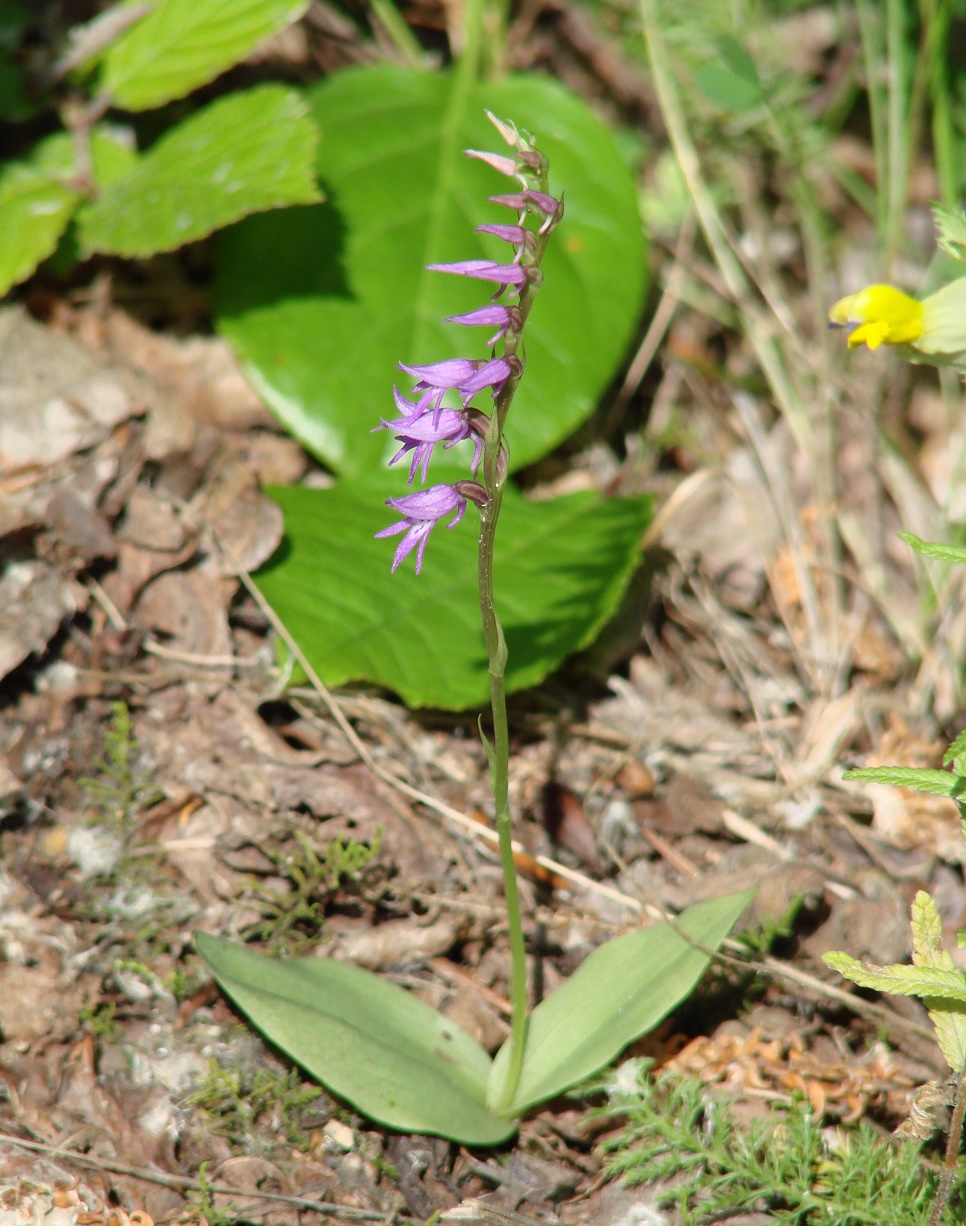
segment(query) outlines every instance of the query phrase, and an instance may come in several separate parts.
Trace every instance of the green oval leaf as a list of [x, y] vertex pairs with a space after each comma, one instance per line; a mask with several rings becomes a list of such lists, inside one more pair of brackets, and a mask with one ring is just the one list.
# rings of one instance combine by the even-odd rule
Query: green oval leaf
[[84, 252], [102, 251], [129, 256], [143, 256], [177, 248], [253, 212], [317, 200], [319, 196], [313, 177], [316, 131], [307, 118], [305, 104], [296, 92], [274, 84], [227, 96], [209, 105], [164, 135], [126, 175], [116, 180], [77, 215]]
[[350, 964], [317, 957], [281, 961], [207, 934], [196, 934], [196, 947], [220, 985], [264, 1035], [333, 1092], [379, 1123], [405, 1131], [437, 1135], [469, 1145], [496, 1146], [515, 1133], [516, 1125], [492, 1114], [484, 1107], [486, 1079], [491, 1063], [489, 1056], [471, 1037], [400, 986]]
[[133, 111], [148, 109], [182, 97], [247, 57], [260, 42], [299, 18], [308, 6], [308, 0], [160, 0], [153, 12], [119, 38], [105, 55], [102, 84], [118, 106]]
[[[375, 540], [373, 535], [399, 517], [384, 505], [385, 483], [371, 478], [344, 482], [329, 491], [286, 486], [269, 491], [285, 512], [286, 540], [278, 555], [255, 577], [259, 587], [327, 685], [364, 678], [397, 691], [410, 705], [458, 709], [486, 704], [489, 688], [477, 594], [477, 525], [472, 505], [454, 531], [438, 525], [429, 541], [421, 574], [415, 575], [412, 555], [392, 576], [389, 571], [398, 538]], [[509, 650], [507, 686], [510, 691], [536, 684], [567, 656], [587, 645], [614, 610], [639, 559], [639, 543], [650, 517], [649, 499], [599, 500], [594, 494], [578, 494], [548, 502], [529, 503], [510, 487], [506, 492], [497, 539], [495, 566], [497, 604]]]
[[485, 284], [425, 270], [425, 264], [474, 258], [509, 259], [509, 247], [492, 236], [472, 234], [478, 224], [511, 219], [507, 209], [487, 203], [487, 196], [514, 190], [514, 183], [462, 154], [464, 148], [498, 149], [503, 144], [483, 115], [484, 107], [532, 131], [549, 158], [552, 190], [566, 194], [566, 214], [546, 252], [545, 277], [526, 331], [527, 368], [507, 427], [512, 467], [518, 468], [544, 455], [589, 417], [621, 360], [639, 316], [644, 276], [644, 248], [635, 185], [610, 132], [578, 98], [546, 78], [519, 77], [464, 86], [448, 75], [411, 72], [387, 65], [339, 72], [308, 92], [313, 114], [323, 135], [319, 164], [331, 204], [303, 215], [255, 218], [220, 237], [215, 308], [219, 330], [234, 343], [254, 383], [287, 428], [336, 471], [352, 476], [376, 469], [394, 449], [388, 435], [368, 433], [381, 416], [393, 415], [392, 383], [409, 388], [396, 363], [431, 363], [453, 356], [483, 356], [484, 331], [445, 324], [442, 319], [486, 302]]
[[[692, 906], [678, 916], [674, 924], [656, 923], [612, 940], [595, 950], [566, 982], [535, 1008], [529, 1019], [521, 1079], [508, 1113], [517, 1117], [532, 1106], [559, 1094], [608, 1065], [626, 1046], [653, 1028], [690, 994], [709, 965], [711, 951], [717, 949], [756, 892], [752, 889]], [[488, 1097], [491, 1106], [500, 1098], [510, 1051], [507, 1042], [496, 1056], [491, 1070]]]

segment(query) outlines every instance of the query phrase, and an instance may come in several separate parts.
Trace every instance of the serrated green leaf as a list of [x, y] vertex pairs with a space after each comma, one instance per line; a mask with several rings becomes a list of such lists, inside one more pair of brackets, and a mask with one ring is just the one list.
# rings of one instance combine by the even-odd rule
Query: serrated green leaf
[[[678, 916], [673, 924], [657, 923], [614, 939], [595, 949], [565, 983], [537, 1006], [529, 1017], [521, 1080], [508, 1114], [520, 1115], [534, 1105], [552, 1098], [606, 1066], [629, 1044], [656, 1026], [693, 990], [710, 963], [710, 951], [715, 951], [755, 894], [753, 889], [692, 906]], [[509, 1055], [508, 1042], [495, 1057], [489, 1081], [488, 1100], [492, 1108], [502, 1091]]]
[[[280, 553], [256, 576], [257, 584], [327, 685], [364, 678], [397, 691], [410, 705], [460, 709], [487, 703], [489, 686], [478, 604], [477, 571], [478, 519], [472, 506], [455, 530], [437, 527], [429, 540], [421, 574], [415, 576], [412, 556], [395, 574], [389, 574], [396, 540], [375, 540], [373, 535], [399, 517], [384, 505], [386, 490], [381, 478], [343, 482], [328, 491], [286, 486], [269, 491], [285, 512], [286, 538]], [[526, 502], [512, 487], [506, 492], [497, 537], [495, 564], [496, 600], [509, 651], [507, 686], [510, 692], [538, 683], [568, 655], [588, 644], [615, 608], [639, 559], [639, 543], [650, 517], [649, 499], [601, 499], [586, 493], [544, 502]]]
[[925, 541], [911, 533], [901, 531], [898, 536], [921, 554], [928, 557], [960, 564], [966, 564], [966, 548], [962, 547]]
[[219, 984], [264, 1035], [333, 1092], [381, 1124], [404, 1131], [439, 1135], [465, 1144], [488, 1146], [502, 1143], [516, 1131], [516, 1125], [493, 1115], [485, 1107], [485, 1086], [491, 1062], [486, 1052], [469, 1035], [398, 985], [352, 965], [318, 957], [281, 961], [211, 935], [197, 934], [197, 949]]
[[261, 42], [299, 18], [308, 6], [308, 0], [160, 0], [153, 12], [122, 36], [108, 51], [104, 60], [102, 85], [120, 108], [135, 111], [156, 107], [182, 97], [244, 59]]
[[961, 1073], [966, 1065], [966, 976], [956, 969], [951, 956], [942, 944], [942, 923], [935, 902], [927, 892], [919, 891], [914, 899], [911, 912], [913, 943], [913, 965], [880, 966], [860, 962], [841, 952], [832, 952], [822, 956], [826, 963], [860, 986], [897, 995], [914, 995], [921, 999], [926, 1007], [944, 1057], [953, 1071]]
[[116, 180], [78, 214], [81, 240], [86, 253], [100, 251], [129, 256], [145, 256], [184, 245], [253, 212], [319, 200], [313, 173], [316, 134], [299, 94], [282, 86], [268, 85], [223, 97], [168, 132], [138, 162], [130, 173]]
[[[913, 941], [913, 961], [916, 966], [957, 973], [952, 957], [942, 944], [942, 922], [934, 899], [925, 891], [918, 891], [912, 905], [911, 914]], [[929, 996], [923, 997], [941, 1049], [951, 1069], [961, 1073], [966, 1067], [966, 1000], [949, 1001]]]
[[911, 910], [911, 922], [913, 942], [913, 960], [916, 965], [954, 969], [950, 955], [942, 947], [942, 925], [938, 910], [932, 897], [925, 891], [919, 890], [914, 898]]
[[966, 263], [966, 214], [961, 207], [948, 207], [938, 202], [933, 202], [931, 206], [937, 230], [937, 245], [953, 259], [961, 263]]
[[943, 755], [943, 766], [952, 766], [957, 774], [966, 775], [966, 728], [964, 728], [950, 745]]
[[822, 955], [824, 962], [859, 986], [891, 994], [941, 999], [966, 1003], [966, 976], [956, 970], [896, 964], [886, 966], [860, 962], [845, 953], [834, 951]]
[[[580, 99], [546, 78], [516, 77], [465, 86], [454, 77], [385, 66], [339, 71], [308, 92], [322, 135], [320, 170], [332, 203], [324, 208], [253, 218], [219, 238], [215, 305], [218, 329], [234, 344], [252, 381], [289, 431], [333, 469], [346, 476], [376, 471], [396, 448], [388, 433], [369, 434], [381, 415], [393, 414], [392, 382], [408, 389], [410, 381], [396, 373], [397, 362], [430, 363], [454, 356], [482, 357], [486, 332], [443, 323], [443, 318], [484, 304], [489, 290], [480, 283], [425, 270], [425, 264], [473, 258], [507, 259], [507, 244], [472, 231], [480, 223], [511, 220], [508, 210], [487, 203], [487, 196], [513, 189], [513, 183], [462, 153], [463, 148], [495, 149], [503, 144], [484, 117], [485, 107], [533, 132], [550, 160], [550, 188], [566, 195], [566, 217], [552, 237], [543, 266], [545, 278], [526, 329], [527, 368], [507, 425], [512, 469], [540, 459], [590, 416], [624, 356], [639, 317], [645, 262], [635, 183], [609, 130]], [[456, 462], [444, 452], [433, 462], [439, 474]]]
[[934, 795], [956, 798], [966, 793], [966, 777], [945, 770], [922, 768], [882, 766], [849, 770], [843, 774], [842, 778], [847, 781], [864, 781], [908, 788]]
[[[10, 163], [0, 167], [0, 296], [30, 275], [41, 262], [53, 254], [84, 194], [77, 180], [76, 147], [73, 138], [65, 133], [57, 133], [38, 143], [26, 161]], [[91, 159], [95, 182], [101, 185], [131, 165], [134, 155], [112, 129], [105, 125], [91, 133]]]

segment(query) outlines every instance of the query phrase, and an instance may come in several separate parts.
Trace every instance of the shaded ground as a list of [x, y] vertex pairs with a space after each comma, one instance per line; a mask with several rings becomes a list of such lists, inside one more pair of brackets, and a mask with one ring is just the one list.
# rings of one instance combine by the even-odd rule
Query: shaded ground
[[[87, 304], [35, 299], [0, 314], [0, 550], [2, 868], [0, 872], [0, 1203], [13, 1222], [167, 1221], [386, 1221], [615, 1223], [627, 1220], [644, 1195], [605, 1182], [583, 1103], [560, 1100], [526, 1120], [514, 1148], [494, 1156], [372, 1129], [265, 1048], [216, 991], [189, 945], [199, 928], [285, 951], [322, 950], [386, 973], [450, 1015], [493, 1050], [507, 1034], [507, 961], [498, 859], [484, 831], [488, 784], [473, 721], [410, 715], [385, 695], [286, 689], [273, 629], [238, 572], [258, 568], [281, 540], [281, 517], [259, 487], [310, 474], [308, 458], [278, 431], [217, 340], [153, 333], [116, 306], [108, 280]], [[933, 382], [858, 358], [846, 376], [823, 349], [805, 370], [838, 413], [812, 467], [788, 423], [747, 378], [754, 361], [742, 336], [677, 303], [683, 283], [716, 275], [687, 223], [655, 260], [664, 294], [652, 329], [603, 422], [643, 419], [616, 455], [601, 445], [567, 458], [566, 482], [657, 493], [659, 511], [634, 599], [588, 659], [513, 707], [512, 797], [519, 822], [530, 951], [544, 993], [570, 974], [589, 950], [646, 914], [758, 884], [749, 930], [766, 934], [744, 965], [718, 967], [698, 996], [636, 1050], [730, 1088], [751, 1111], [803, 1094], [827, 1123], [868, 1118], [891, 1130], [909, 1113], [913, 1088], [946, 1072], [918, 1004], [856, 1001], [818, 959], [831, 948], [885, 964], [909, 957], [908, 903], [919, 887], [932, 890], [951, 935], [966, 914], [959, 821], [952, 802], [841, 783], [841, 765], [883, 761], [935, 766], [962, 706], [957, 577], [925, 608], [898, 527], [937, 536], [950, 514], [960, 429]], [[552, 59], [579, 86], [595, 79], [621, 115], [655, 113], [645, 78], [578, 9], [518, 31], [520, 65]], [[809, 317], [808, 289], [784, 266], [779, 281], [793, 312]], [[898, 447], [883, 446], [865, 409], [882, 404]]]

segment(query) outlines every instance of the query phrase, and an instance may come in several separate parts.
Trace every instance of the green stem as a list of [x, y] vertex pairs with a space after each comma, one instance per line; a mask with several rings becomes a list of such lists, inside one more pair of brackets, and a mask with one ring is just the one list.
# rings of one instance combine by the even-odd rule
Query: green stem
[[[523, 373], [522, 332], [540, 282], [539, 274], [522, 287], [518, 301], [519, 323], [505, 334], [503, 356], [512, 368], [496, 399], [484, 441], [483, 458], [483, 481], [487, 497], [481, 509], [478, 570], [479, 599], [488, 664], [494, 742], [488, 751], [496, 823], [508, 918], [511, 965], [510, 984], [511, 1026], [509, 1056], [505, 1079], [495, 1102], [498, 1114], [509, 1110], [519, 1085], [524, 1059], [527, 1023], [527, 982], [525, 952], [519, 894], [512, 844], [512, 820], [508, 798], [509, 744], [505, 681], [507, 648], [494, 600], [494, 555], [496, 531], [506, 480], [507, 457], [502, 439], [508, 412]], [[522, 263], [538, 270], [549, 238], [549, 231], [535, 236], [533, 251]], [[538, 184], [539, 190], [549, 193], [545, 169]]]
[[499, 459], [499, 430], [490, 430], [496, 438], [496, 446], [487, 438], [484, 465], [488, 499], [481, 511], [478, 572], [480, 607], [488, 659], [493, 735], [490, 759], [491, 781], [508, 919], [511, 960], [510, 992], [511, 1014], [510, 1054], [506, 1077], [496, 1105], [498, 1113], [508, 1109], [519, 1084], [524, 1055], [527, 1015], [527, 986], [525, 952], [518, 885], [512, 847], [512, 823], [508, 793], [509, 744], [505, 684], [507, 649], [494, 601], [494, 572], [493, 561], [496, 529], [502, 500], [503, 485], [496, 476]]

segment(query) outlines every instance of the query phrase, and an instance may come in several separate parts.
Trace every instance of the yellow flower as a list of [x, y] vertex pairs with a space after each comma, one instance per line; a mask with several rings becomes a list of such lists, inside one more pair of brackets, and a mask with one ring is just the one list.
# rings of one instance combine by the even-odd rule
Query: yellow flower
[[894, 345], [915, 343], [923, 335], [923, 304], [889, 285], [872, 285], [833, 304], [828, 316], [830, 326], [849, 328], [848, 345], [850, 349], [866, 344], [872, 351], [883, 343]]
[[903, 355], [913, 361], [962, 367], [966, 364], [966, 276], [953, 281], [935, 293], [920, 301], [888, 285], [873, 285], [836, 302], [828, 312], [829, 327], [847, 328], [849, 349], [865, 344], [873, 350], [884, 344], [904, 347]]

